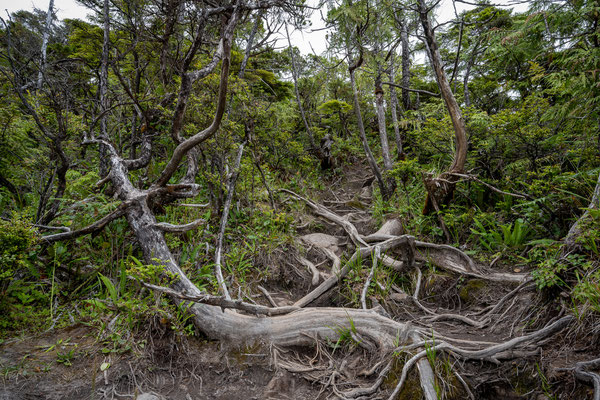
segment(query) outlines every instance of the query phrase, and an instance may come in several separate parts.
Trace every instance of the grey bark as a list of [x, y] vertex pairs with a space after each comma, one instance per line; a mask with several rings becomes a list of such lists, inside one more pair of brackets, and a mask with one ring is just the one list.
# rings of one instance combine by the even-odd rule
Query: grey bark
[[471, 104], [469, 87], [468, 87], [470, 76], [471, 70], [473, 66], [479, 49], [480, 41], [478, 41], [475, 46], [473, 50], [469, 59], [463, 80], [464, 96], [465, 107], [470, 107]]
[[592, 196], [591, 200], [586, 210], [582, 215], [571, 227], [567, 235], [562, 242], [564, 242], [563, 255], [576, 249], [578, 246], [577, 239], [582, 235], [583, 231], [582, 223], [589, 218], [590, 213], [589, 209], [596, 209], [600, 208], [600, 173], [599, 175]]
[[445, 103], [452, 121], [455, 133], [455, 146], [456, 148], [454, 158], [449, 170], [450, 175], [444, 177], [444, 182], [438, 179], [430, 180], [426, 184], [427, 191], [428, 193], [423, 213], [427, 214], [442, 205], [449, 203], [454, 192], [455, 182], [459, 179], [451, 173], [462, 173], [465, 165], [467, 152], [467, 140], [465, 123], [459, 106], [452, 92], [443, 68], [441, 57], [433, 28], [429, 19], [429, 9], [425, 3], [425, 0], [418, 0], [418, 11], [420, 20], [422, 25], [430, 59], [442, 97]]
[[231, 298], [224, 280], [221, 268], [221, 262], [224, 236], [232, 201], [239, 172], [242, 157], [246, 141], [244, 141], [239, 147], [232, 173], [229, 180], [227, 195], [222, 212], [217, 240], [217, 244], [215, 252], [215, 273], [222, 292], [226, 299], [230, 300]]
[[402, 100], [404, 111], [409, 110], [411, 106], [410, 101], [410, 93], [408, 89], [410, 86], [410, 52], [408, 34], [408, 27], [405, 19], [403, 17], [401, 20], [401, 32], [402, 54], [402, 84], [403, 88], [402, 93]]
[[[221, 59], [222, 63], [222, 69], [215, 116], [211, 125], [193, 136], [181, 142], [175, 149], [169, 161], [154, 186], [165, 186], [178, 168], [182, 159], [195, 147], [209, 138], [216, 132], [220, 124], [225, 110], [228, 84], [228, 77], [231, 60], [230, 54], [234, 29], [237, 21], [237, 13], [231, 17], [235, 20], [230, 22], [224, 32], [217, 51], [216, 51], [212, 61]], [[204, 69], [194, 73], [195, 77], [204, 71]]]
[[54, 6], [54, 0], [50, 0], [44, 28], [43, 37], [42, 36], [41, 58], [40, 69], [38, 73], [37, 88], [39, 90], [41, 89], [43, 80], [43, 76], [45, 68], [47, 55], [47, 48], [49, 36], [51, 28], [53, 10]]
[[249, 36], [245, 51], [244, 57], [242, 61], [238, 75], [239, 78], [244, 78], [245, 73], [247, 65], [253, 46], [255, 37], [261, 20], [266, 10], [260, 10], [257, 16], [254, 24]]
[[419, 14], [424, 31], [426, 41], [430, 52], [431, 61], [441, 94], [448, 110], [452, 121], [455, 132], [456, 146], [456, 153], [450, 169], [453, 172], [462, 173], [466, 159], [467, 149], [466, 129], [460, 108], [452, 92], [443, 68], [441, 57], [435, 35], [429, 20], [428, 9], [424, 0], [418, 0], [419, 10]]
[[393, 167], [390, 154], [386, 125], [385, 117], [384, 96], [384, 92], [381, 83], [381, 72], [380, 70], [375, 81], [375, 89], [376, 107], [379, 133], [382, 150], [382, 154], [385, 172], [390, 171]]
[[[390, 86], [390, 103], [392, 122], [394, 130], [397, 152], [397, 157], [400, 159], [404, 157], [403, 147], [402, 140], [399, 128], [399, 123], [397, 114], [398, 104], [398, 100], [395, 88], [395, 86]], [[393, 55], [390, 60], [390, 66], [389, 73], [390, 81], [393, 82], [395, 81], [395, 61]]]
[[361, 113], [357, 87], [355, 77], [355, 69], [359, 67], [362, 63], [362, 53], [358, 60], [352, 64], [349, 65], [349, 71], [353, 95], [354, 107], [355, 114], [356, 114], [358, 130], [369, 165], [379, 184], [383, 197], [387, 199], [390, 195], [387, 188], [380, 170], [372, 153], [368, 143]]

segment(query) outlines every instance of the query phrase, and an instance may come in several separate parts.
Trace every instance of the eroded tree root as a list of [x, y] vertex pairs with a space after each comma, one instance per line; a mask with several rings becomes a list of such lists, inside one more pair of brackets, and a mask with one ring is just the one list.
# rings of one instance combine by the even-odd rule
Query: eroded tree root
[[[361, 297], [363, 309], [323, 308], [305, 307], [337, 284], [348, 273], [355, 259], [373, 254], [374, 263], [369, 276], [372, 280], [378, 259], [382, 264], [404, 271], [411, 267], [415, 268], [420, 276], [419, 263], [426, 261], [453, 272], [489, 280], [489, 274], [479, 267], [463, 252], [450, 246], [420, 242], [407, 235], [395, 236], [381, 230], [367, 241], [360, 236], [353, 224], [322, 206], [294, 194], [305, 202], [320, 216], [343, 227], [356, 247], [352, 257], [340, 269], [338, 256], [325, 244], [320, 249], [332, 260], [334, 273], [313, 290], [291, 306], [267, 307], [203, 293], [185, 277], [173, 260], [170, 267], [182, 277], [171, 289], [145, 284], [148, 288], [165, 293], [180, 303], [193, 302], [190, 309], [200, 330], [210, 337], [236, 344], [261, 344], [280, 347], [313, 346], [318, 343], [336, 344], [346, 340], [380, 360], [364, 372], [364, 376], [372, 376], [371, 380], [357, 385], [355, 375], [343, 371], [348, 365], [337, 365], [330, 356], [326, 364], [310, 362], [304, 365], [297, 360], [293, 362], [278, 353], [277, 366], [292, 372], [301, 372], [318, 381], [339, 397], [347, 399], [372, 398], [381, 388], [398, 354], [408, 351], [417, 351], [404, 365], [399, 382], [390, 399], [399, 394], [411, 368], [416, 365], [423, 394], [426, 399], [436, 399], [435, 373], [426, 357], [428, 351], [443, 351], [460, 360], [480, 360], [494, 363], [532, 353], [539, 341], [556, 333], [572, 321], [573, 317], [567, 316], [537, 331], [498, 344], [448, 338], [443, 333], [416, 327], [404, 322], [395, 321], [367, 307], [366, 290]], [[419, 303], [420, 278], [412, 298], [426, 313], [428, 320], [452, 319], [480, 328], [485, 327], [491, 320], [517, 293], [530, 283], [523, 275], [495, 274], [490, 280], [522, 283], [502, 298], [494, 307], [482, 310], [478, 320], [456, 314], [438, 314]], [[392, 250], [400, 251], [403, 260], [396, 260], [383, 254]], [[424, 339], [433, 333], [436, 343]], [[468, 393], [468, 384], [461, 379]], [[371, 283], [368, 278], [365, 287]]]

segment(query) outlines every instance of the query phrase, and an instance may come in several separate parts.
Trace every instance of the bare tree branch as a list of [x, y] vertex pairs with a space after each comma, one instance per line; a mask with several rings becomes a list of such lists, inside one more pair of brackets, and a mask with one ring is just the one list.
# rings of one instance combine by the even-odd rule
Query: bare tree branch
[[223, 311], [226, 309], [234, 309], [244, 311], [256, 315], [274, 316], [287, 314], [302, 309], [299, 307], [294, 306], [268, 307], [244, 302], [241, 300], [235, 300], [227, 299], [222, 296], [214, 296], [209, 294], [191, 295], [179, 292], [170, 288], [155, 285], [140, 281], [143, 286], [148, 288], [182, 300], [211, 305], [220, 307]]
[[175, 233], [180, 233], [189, 231], [199, 227], [202, 223], [207, 222], [203, 219], [198, 219], [187, 224], [179, 225], [172, 224], [164, 222], [154, 224], [154, 227], [159, 229], [164, 232]]
[[129, 204], [128, 202], [123, 202], [118, 208], [99, 220], [88, 226], [79, 230], [59, 233], [43, 237], [40, 239], [48, 243], [53, 243], [57, 241], [73, 239], [84, 235], [102, 230], [109, 223], [121, 217], [125, 214], [125, 210]]

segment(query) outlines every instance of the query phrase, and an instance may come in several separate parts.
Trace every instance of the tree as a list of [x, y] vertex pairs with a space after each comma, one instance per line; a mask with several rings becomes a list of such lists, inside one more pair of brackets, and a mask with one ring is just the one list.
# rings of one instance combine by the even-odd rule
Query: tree
[[444, 205], [449, 203], [453, 195], [457, 178], [454, 174], [458, 173], [462, 173], [465, 165], [467, 153], [467, 138], [465, 125], [460, 108], [453, 94], [444, 71], [440, 54], [434, 31], [429, 18], [430, 9], [426, 4], [424, 0], [418, 0], [418, 12], [424, 34], [429, 56], [442, 97], [450, 115], [455, 133], [456, 152], [452, 163], [447, 173], [443, 173], [437, 178], [427, 180], [426, 185], [428, 194], [423, 211], [424, 214], [428, 214], [432, 209], [438, 209], [440, 205]]

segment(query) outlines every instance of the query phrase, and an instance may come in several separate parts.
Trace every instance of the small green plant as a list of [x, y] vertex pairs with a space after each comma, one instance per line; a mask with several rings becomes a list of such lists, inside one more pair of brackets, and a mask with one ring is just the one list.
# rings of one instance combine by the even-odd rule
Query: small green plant
[[542, 388], [542, 390], [544, 394], [548, 400], [553, 400], [556, 398], [552, 393], [551, 389], [551, 385], [540, 367], [539, 363], [536, 362], [536, 367], [537, 375], [539, 376]]
[[71, 350], [63, 352], [57, 352], [57, 362], [66, 366], [72, 366], [72, 361], [74, 358], [76, 354], [76, 348], [71, 349]]
[[577, 270], [576, 272], [577, 283], [573, 289], [572, 294], [574, 301], [581, 305], [588, 306], [593, 311], [600, 314], [600, 271], [585, 275], [581, 275]]
[[527, 237], [531, 230], [528, 226], [526, 226], [521, 218], [519, 218], [512, 224], [500, 225], [503, 235], [503, 242], [506, 246], [511, 247], [515, 247], [523, 245], [526, 241]]
[[335, 343], [330, 342], [330, 347], [332, 347], [334, 353], [338, 348], [346, 347], [351, 349], [355, 348], [359, 345], [361, 341], [357, 339], [358, 333], [356, 327], [352, 318], [348, 317], [349, 323], [349, 327], [343, 326], [337, 326], [330, 328], [336, 332], [338, 338]]
[[514, 223], [497, 225], [495, 221], [486, 218], [487, 214], [482, 214], [473, 218], [473, 223], [476, 228], [471, 228], [471, 232], [478, 238], [481, 245], [489, 251], [495, 251], [499, 249], [520, 247], [525, 244], [532, 229], [525, 224], [521, 218], [517, 219]]

